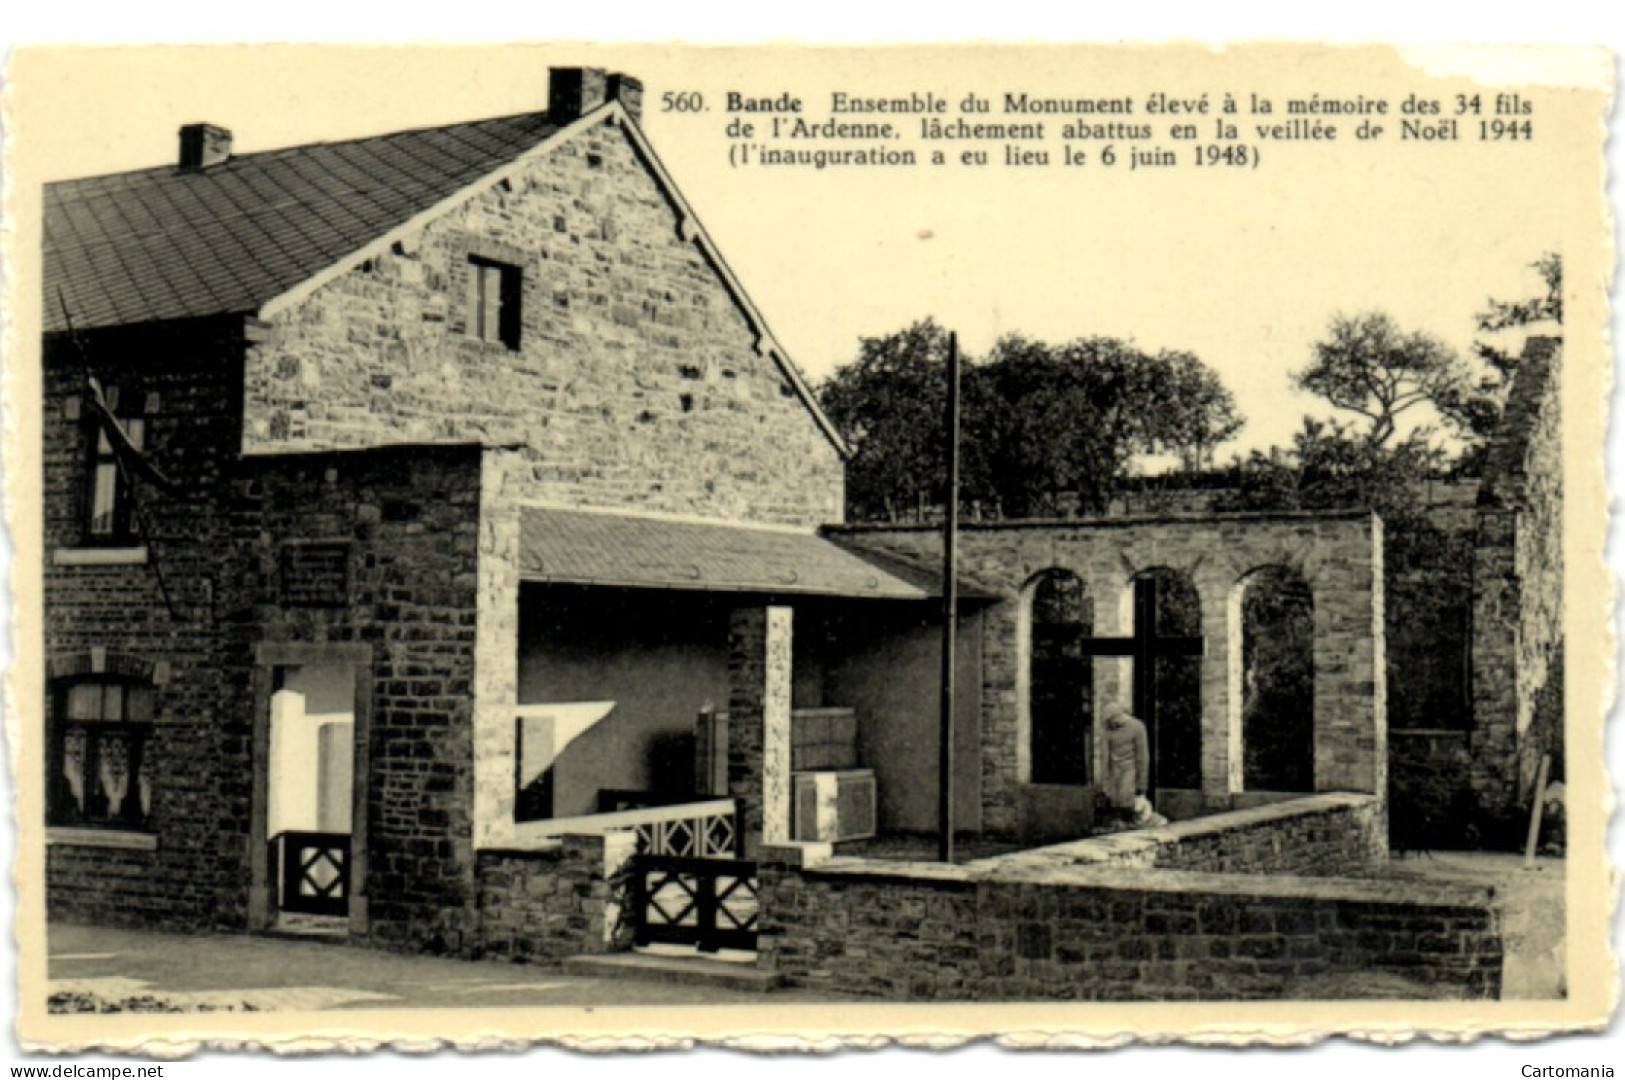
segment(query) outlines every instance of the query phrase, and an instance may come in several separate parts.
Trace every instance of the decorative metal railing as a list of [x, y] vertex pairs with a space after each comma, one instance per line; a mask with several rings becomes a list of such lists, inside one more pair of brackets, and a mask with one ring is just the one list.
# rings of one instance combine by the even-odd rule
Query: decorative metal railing
[[[739, 853], [739, 833], [733, 801], [727, 800], [727, 810], [720, 812], [687, 813], [680, 817], [660, 818], [633, 826], [639, 854], [700, 858], [731, 858]], [[709, 804], [691, 804], [691, 807], [669, 807], [660, 809], [685, 810]]]
[[691, 858], [663, 855], [639, 855], [634, 859], [630, 887], [636, 946], [658, 943], [696, 946], [700, 952], [715, 952], [722, 948], [755, 950], [759, 907], [756, 863], [737, 859]]
[[350, 887], [350, 834], [301, 831], [287, 831], [279, 834], [270, 841], [270, 858], [280, 884], [279, 897], [281, 911], [342, 916], [347, 915]]
[[737, 824], [735, 801], [730, 798], [702, 801], [524, 823], [516, 829], [520, 842], [537, 842], [572, 834], [594, 834], [626, 830], [635, 833], [638, 853], [690, 857], [729, 857], [739, 853], [741, 835]]

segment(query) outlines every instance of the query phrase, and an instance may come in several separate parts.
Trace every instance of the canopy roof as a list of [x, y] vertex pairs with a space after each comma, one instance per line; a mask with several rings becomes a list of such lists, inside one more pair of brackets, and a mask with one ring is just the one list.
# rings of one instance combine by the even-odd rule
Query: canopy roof
[[767, 527], [659, 518], [611, 512], [526, 507], [522, 512], [521, 579], [533, 582], [681, 590], [804, 595], [922, 601], [940, 595], [940, 584], [931, 573], [842, 545], [819, 535]]

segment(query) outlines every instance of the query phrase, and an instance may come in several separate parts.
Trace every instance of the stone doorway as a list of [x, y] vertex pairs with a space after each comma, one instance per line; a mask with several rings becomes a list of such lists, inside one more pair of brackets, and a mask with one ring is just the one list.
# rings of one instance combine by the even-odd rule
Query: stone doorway
[[251, 928], [346, 934], [365, 929], [366, 912], [364, 899], [367, 741], [371, 694], [370, 650], [363, 646], [278, 645], [261, 647], [256, 682], [256, 760], [254, 819], [250, 837], [254, 847]]

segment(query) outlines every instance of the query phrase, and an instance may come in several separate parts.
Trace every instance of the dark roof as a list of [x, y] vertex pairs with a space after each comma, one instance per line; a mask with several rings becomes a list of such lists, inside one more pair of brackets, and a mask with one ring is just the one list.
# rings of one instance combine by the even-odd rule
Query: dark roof
[[925, 600], [940, 592], [929, 576], [861, 556], [815, 534], [752, 526], [672, 520], [598, 511], [528, 508], [522, 510], [520, 576], [524, 581], [605, 586], [911, 600]]
[[259, 310], [266, 303], [534, 147], [560, 129], [543, 112], [242, 155], [203, 170], [186, 171], [174, 166], [48, 184], [44, 193], [43, 281], [46, 331], [67, 329], [58, 291], [65, 297], [74, 327], [82, 329]]

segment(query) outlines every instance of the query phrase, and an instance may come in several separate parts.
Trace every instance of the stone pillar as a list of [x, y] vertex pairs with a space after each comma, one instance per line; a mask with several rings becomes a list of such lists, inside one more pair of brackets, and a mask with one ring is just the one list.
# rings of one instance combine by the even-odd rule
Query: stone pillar
[[1215, 575], [1206, 575], [1195, 582], [1201, 606], [1201, 632], [1203, 639], [1200, 680], [1201, 704], [1201, 779], [1204, 807], [1209, 811], [1229, 810], [1233, 793], [1243, 790], [1241, 719], [1239, 699], [1241, 635], [1239, 595], [1233, 583]]
[[728, 775], [730, 796], [737, 800], [747, 858], [754, 855], [760, 846], [784, 844], [790, 840], [791, 760], [792, 608], [779, 606], [736, 608], [729, 617], [729, 722]]
[[1323, 563], [1340, 567], [1336, 574], [1322, 573], [1310, 579], [1314, 603], [1314, 790], [1371, 793], [1385, 799], [1387, 767], [1386, 710], [1386, 658], [1381, 521], [1372, 516], [1366, 535], [1326, 542], [1332, 549], [1323, 554]]
[[1512, 510], [1479, 509], [1474, 551], [1472, 639], [1472, 692], [1473, 727], [1470, 784], [1483, 805], [1505, 812], [1515, 805], [1516, 760], [1518, 744], [1519, 617], [1522, 605], [1521, 582], [1516, 566], [1517, 512]]
[[514, 826], [516, 731], [515, 707], [518, 699], [518, 653], [520, 516], [513, 498], [512, 472], [518, 455], [488, 452], [482, 456], [480, 519], [465, 526], [477, 548], [477, 607], [473, 687], [473, 753], [474, 757], [473, 838], [474, 847], [495, 847], [511, 840]]

